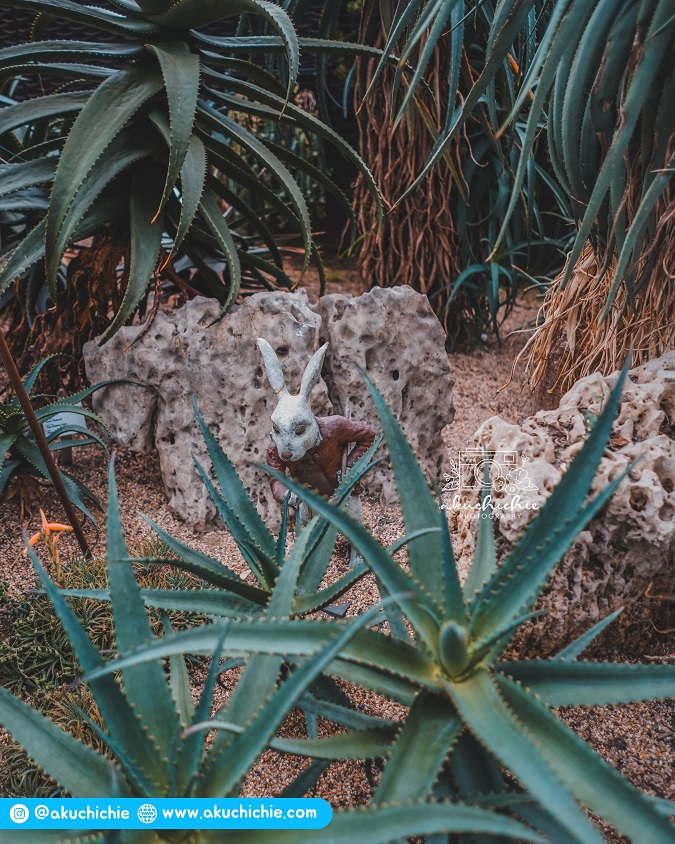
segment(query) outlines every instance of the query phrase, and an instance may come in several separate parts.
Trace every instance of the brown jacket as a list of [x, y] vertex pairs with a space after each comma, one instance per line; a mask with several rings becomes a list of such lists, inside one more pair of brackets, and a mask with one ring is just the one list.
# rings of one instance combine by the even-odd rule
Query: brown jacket
[[[374, 442], [375, 433], [369, 426], [351, 421], [344, 416], [335, 416], [317, 418], [322, 438], [318, 445], [306, 453], [301, 460], [294, 462], [282, 460], [275, 444], [271, 441], [266, 454], [266, 461], [269, 466], [285, 474], [287, 470], [291, 477], [317, 491], [322, 495], [330, 496], [338, 486], [338, 473], [341, 469], [342, 448], [350, 443], [357, 443], [347, 458], [347, 467], [352, 467]], [[272, 494], [277, 502], [282, 503], [287, 490], [286, 486], [276, 479], [271, 479]], [[357, 487], [354, 491], [358, 494], [361, 490]]]

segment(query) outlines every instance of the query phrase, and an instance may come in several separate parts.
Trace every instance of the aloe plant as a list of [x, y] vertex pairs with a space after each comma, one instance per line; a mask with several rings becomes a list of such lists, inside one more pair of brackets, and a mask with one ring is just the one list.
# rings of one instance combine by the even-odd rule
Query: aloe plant
[[[399, 638], [372, 631], [360, 631], [327, 668], [329, 674], [388, 696], [411, 709], [394, 737], [360, 727], [325, 741], [323, 758], [388, 758], [371, 802], [376, 807], [398, 801], [425, 801], [444, 797], [497, 807], [558, 844], [604, 841], [583, 810], [590, 810], [633, 841], [671, 842], [673, 805], [641, 793], [556, 717], [551, 707], [607, 705], [675, 696], [675, 669], [671, 666], [580, 661], [584, 649], [617, 615], [612, 614], [548, 660], [500, 660], [500, 655], [520, 626], [527, 623], [553, 569], [581, 530], [599, 513], [623, 478], [617, 478], [600, 495], [586, 501], [597, 466], [606, 446], [627, 370], [627, 364], [585, 444], [544, 506], [506, 557], [498, 564], [491, 519], [481, 519], [475, 560], [465, 584], [460, 584], [446, 522], [402, 432], [379, 392], [369, 383], [387, 442], [407, 531], [436, 526], [441, 529], [410, 541], [408, 572], [352, 517], [288, 478], [283, 480], [295, 493], [348, 537], [388, 594], [392, 595], [414, 632], [414, 643], [401, 630]], [[303, 662], [322, 650], [342, 625], [306, 619], [249, 625], [232, 620], [223, 652], [233, 656], [263, 649]], [[216, 651], [223, 625], [177, 633], [139, 653], [129, 653], [97, 673], [139, 664], [159, 656]], [[236, 735], [237, 726], [218, 716], [202, 727]], [[286, 841], [285, 835], [259, 833], [248, 841]], [[320, 756], [316, 741], [307, 740], [306, 753]]]
[[[518, 202], [516, 191], [525, 178], [526, 156], [532, 146], [543, 109], [548, 108], [547, 130], [554, 174], [569, 199], [580, 224], [561, 285], [567, 284], [586, 241], [591, 237], [605, 256], [603, 274], [609, 271], [609, 255], [616, 253], [618, 261], [602, 316], [607, 317], [621, 283], [626, 284], [631, 297], [646, 281], [653, 265], [638, 261], [650, 249], [656, 230], [665, 227], [667, 209], [662, 206], [660, 218], [654, 210], [673, 176], [675, 160], [668, 144], [675, 128], [672, 100], [675, 93], [675, 76], [670, 59], [675, 45], [675, 20], [668, 0], [653, 0], [623, 4], [609, 0], [589, 2], [557, 0], [551, 21], [508, 119], [512, 118], [525, 102], [529, 90], [536, 85], [523, 144], [523, 152], [508, 210], [510, 215]], [[633, 172], [639, 161], [639, 174]]]
[[[16, 479], [20, 489], [26, 478], [36, 483], [38, 479], [50, 481], [48, 469], [30, 430], [29, 424], [18, 397], [7, 391], [0, 403], [0, 499], [10, 494], [9, 482]], [[45, 358], [36, 365], [23, 380], [26, 391], [31, 398], [40, 402], [42, 406], [35, 410], [38, 421], [43, 424], [63, 413], [75, 414], [83, 420], [90, 418], [107, 431], [105, 423], [94, 413], [81, 405], [82, 400], [112, 382], [103, 382], [93, 385], [78, 393], [57, 400], [53, 397], [34, 394], [37, 378], [50, 358]], [[86, 427], [70, 424], [54, 429], [46, 439], [52, 452], [98, 444], [107, 454], [107, 445], [100, 435]], [[87, 506], [87, 501], [99, 507], [100, 503], [94, 493], [74, 475], [62, 468], [59, 471], [69, 497], [73, 504], [96, 526], [96, 520]], [[85, 434], [84, 438], [64, 438], [65, 434]]]
[[[138, 796], [236, 797], [243, 777], [268, 745], [282, 751], [305, 750], [305, 742], [274, 737], [284, 718], [347, 643], [379, 615], [379, 606], [341, 626], [317, 652], [280, 681], [283, 657], [262, 650], [249, 658], [244, 671], [223, 709], [234, 732], [223, 733], [207, 748], [201, 726], [211, 710], [213, 689], [219, 675], [228, 668], [221, 660], [233, 621], [216, 625], [218, 642], [198, 703], [194, 705], [186, 663], [181, 656], [171, 656], [168, 677], [159, 658], [146, 665], [123, 668], [120, 681], [105, 673], [105, 662], [65, 599], [40, 564], [31, 546], [26, 548], [67, 635], [100, 712], [104, 729], [88, 718], [89, 724], [108, 748], [109, 756], [100, 755], [6, 690], [0, 687], [0, 723], [24, 748], [31, 758], [70, 795], [81, 797]], [[420, 815], [418, 807], [383, 806], [375, 810], [344, 812], [325, 840], [348, 842], [357, 826], [366, 831], [366, 841], [379, 842], [389, 840], [393, 829], [418, 833], [483, 831], [527, 841], [540, 840], [523, 825], [486, 809], [438, 803]], [[152, 630], [123, 536], [114, 471], [110, 463], [107, 529], [107, 563], [116, 642], [122, 652], [141, 642], [152, 648]], [[266, 610], [267, 626], [290, 614], [297, 583], [312, 531], [306, 528], [298, 538], [277, 579]], [[191, 833], [191, 842], [229, 841], [230, 831]], [[74, 834], [66, 831], [39, 831], [40, 842], [67, 842]], [[9, 842], [30, 840], [31, 834], [11, 830], [2, 837]], [[147, 841], [147, 831], [125, 831], [125, 842]], [[153, 840], [175, 841], [174, 832], [154, 831]], [[92, 830], [87, 840], [107, 841], [107, 834]], [[352, 719], [367, 723], [368, 717], [351, 709]], [[393, 737], [397, 727], [388, 723], [383, 730]], [[312, 739], [320, 751], [324, 739]]]
[[[267, 222], [276, 215], [302, 237], [305, 269], [312, 256], [321, 264], [313, 241], [308, 207], [293, 175], [298, 170], [320, 181], [347, 210], [350, 204], [325, 174], [288, 150], [257, 138], [236, 120], [238, 114], [285, 123], [324, 138], [350, 160], [377, 190], [362, 160], [327, 124], [295, 105], [292, 97], [298, 74], [301, 48], [309, 52], [378, 53], [329, 39], [299, 39], [286, 9], [266, 0], [234, 0], [204, 4], [201, 0], [118, 2], [114, 11], [63, 0], [3, 0], [1, 5], [36, 13], [31, 42], [0, 50], [0, 82], [32, 73], [64, 78], [59, 91], [0, 108], [0, 139], [10, 155], [21, 156], [0, 170], [0, 186], [9, 185], [5, 202], [19, 206], [35, 189], [48, 203], [46, 216], [6, 258], [0, 274], [0, 292], [32, 266], [45, 259], [47, 286], [54, 301], [60, 260], [67, 246], [109, 222], [126, 231], [129, 252], [123, 299], [104, 337], [109, 337], [132, 316], [154, 274], [181, 250], [196, 264], [205, 292], [220, 299], [224, 313], [239, 294], [243, 274], [268, 287], [293, 287]], [[116, 36], [112, 44], [48, 38], [57, 21], [73, 22]], [[232, 37], [208, 35], [207, 26], [220, 21], [233, 22]], [[220, 255], [227, 270], [222, 278], [211, 269], [206, 254]], [[251, 229], [259, 239], [269, 260], [247, 246], [246, 238]], [[248, 21], [259, 17], [265, 23], [264, 35], [249, 31]], [[262, 56], [277, 59], [263, 68]]]

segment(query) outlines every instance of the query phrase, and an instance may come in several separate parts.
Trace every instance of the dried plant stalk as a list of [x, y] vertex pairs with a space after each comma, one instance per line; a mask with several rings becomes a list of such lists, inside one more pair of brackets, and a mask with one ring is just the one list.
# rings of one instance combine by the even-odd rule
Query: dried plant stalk
[[[385, 287], [406, 284], [423, 293], [429, 294], [456, 278], [460, 271], [457, 227], [453, 218], [454, 186], [448, 163], [442, 160], [426, 180], [423, 186], [394, 209], [394, 204], [414, 180], [430, 156], [434, 139], [424, 124], [425, 118], [438, 132], [444, 120], [440, 104], [447, 101], [447, 61], [446, 51], [436, 49], [425, 75], [427, 81], [435, 90], [435, 104], [422, 90], [418, 91], [425, 112], [424, 119], [417, 112], [392, 131], [390, 122], [393, 69], [387, 69], [363, 105], [362, 101], [376, 66], [375, 60], [359, 61], [355, 97], [359, 113], [360, 152], [371, 170], [379, 187], [387, 210], [381, 236], [377, 236], [377, 215], [374, 201], [361, 175], [355, 185], [354, 206], [361, 231], [365, 232], [359, 254], [361, 274], [369, 284]], [[384, 46], [383, 30], [377, 4], [368, 4], [361, 23], [360, 41]], [[460, 295], [452, 311], [445, 314], [446, 330], [452, 337], [465, 315]], [[451, 148], [457, 171], [461, 172], [459, 142]], [[430, 299], [439, 314], [444, 301], [440, 296]]]
[[600, 320], [614, 276], [613, 271], [616, 260], [598, 284], [602, 263], [589, 242], [584, 249], [567, 286], [562, 290], [558, 281], [553, 281], [542, 306], [543, 323], [528, 344], [527, 372], [530, 385], [544, 406], [550, 406], [579, 379], [595, 372], [606, 374], [619, 370], [632, 347], [634, 365], [640, 365], [675, 347], [675, 276], [672, 269], [675, 258], [675, 232], [671, 232], [668, 245], [657, 261], [647, 284], [636, 294], [634, 308], [626, 300], [626, 288], [622, 285], [606, 321]]
[[[627, 271], [635, 290], [632, 301], [625, 283], [621, 282], [606, 319], [601, 320], [615, 277], [618, 254], [612, 237], [608, 248], [601, 241], [586, 244], [564, 289], [560, 285], [564, 271], [552, 283], [546, 295], [540, 314], [540, 326], [527, 345], [527, 372], [530, 386], [544, 406], [550, 406], [580, 378], [596, 372], [606, 375], [620, 369], [631, 349], [636, 367], [675, 347], [675, 187], [671, 180], [656, 204], [651, 225], [651, 237], [647, 237], [637, 261]], [[645, 188], [639, 152], [629, 163], [629, 176], [623, 199], [627, 230], [635, 218]], [[670, 161], [675, 146], [675, 133], [665, 149], [664, 162]]]

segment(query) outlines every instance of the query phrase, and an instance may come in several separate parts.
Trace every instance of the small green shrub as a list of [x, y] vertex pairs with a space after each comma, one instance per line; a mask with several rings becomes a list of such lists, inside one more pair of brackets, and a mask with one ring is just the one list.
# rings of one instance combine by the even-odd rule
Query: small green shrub
[[[14, 495], [9, 484], [13, 480], [18, 483], [19, 494], [23, 495], [21, 481], [27, 478], [34, 481], [40, 479], [51, 481], [48, 469], [33, 437], [24, 411], [17, 396], [7, 390], [0, 399], [0, 499]], [[93, 385], [74, 395], [59, 399], [49, 396], [32, 394], [40, 372], [51, 358], [45, 358], [38, 363], [23, 380], [25, 389], [31, 399], [41, 405], [35, 409], [36, 416], [41, 425], [61, 413], [77, 414], [84, 422], [86, 418], [94, 420], [107, 433], [106, 425], [96, 414], [81, 405], [81, 401], [111, 382], [104, 382]], [[57, 452], [66, 448], [74, 448], [97, 444], [107, 453], [106, 442], [97, 434], [83, 426], [67, 426], [53, 431], [46, 439], [51, 452]], [[85, 500], [99, 507], [100, 503], [92, 491], [74, 476], [63, 469], [58, 469], [69, 497], [73, 504], [96, 526], [96, 521], [86, 505]], [[77, 436], [66, 439], [61, 437], [65, 433]], [[85, 435], [78, 440], [77, 435]]]
[[[32, 695], [36, 692], [48, 693], [77, 680], [81, 674], [69, 637], [63, 626], [54, 623], [53, 605], [37, 581], [35, 591], [20, 595], [9, 591], [0, 581], [2, 604], [0, 612], [0, 679], [3, 685], [15, 692]], [[70, 561], [64, 571], [63, 594], [75, 596], [68, 602], [77, 619], [87, 631], [95, 647], [101, 652], [109, 654], [115, 650], [114, 626], [109, 605], [95, 597], [103, 592], [107, 594], [106, 558], [97, 557], [91, 559], [77, 558]], [[195, 588], [196, 578], [166, 566], [140, 567], [139, 581], [144, 590], [186, 591]], [[169, 615], [174, 629], [179, 629], [205, 621], [204, 615], [199, 613], [170, 611]], [[160, 542], [154, 541], [138, 548], [139, 556], [151, 558], [166, 555], [168, 549]], [[162, 612], [153, 608], [149, 615], [154, 634], [159, 634], [163, 628]]]

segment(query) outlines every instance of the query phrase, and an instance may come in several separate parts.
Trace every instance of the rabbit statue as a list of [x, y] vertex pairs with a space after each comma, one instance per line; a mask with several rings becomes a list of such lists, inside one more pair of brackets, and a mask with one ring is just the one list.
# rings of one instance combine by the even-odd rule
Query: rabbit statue
[[[282, 473], [288, 472], [291, 477], [308, 486], [324, 496], [331, 496], [339, 484], [343, 468], [342, 451], [351, 443], [356, 444], [346, 458], [346, 468], [350, 467], [364, 454], [374, 441], [376, 433], [369, 426], [357, 423], [343, 416], [314, 417], [311, 407], [311, 392], [319, 380], [323, 363], [329, 344], [323, 345], [311, 358], [302, 376], [299, 394], [293, 395], [289, 392], [280, 362], [274, 350], [266, 340], [259, 338], [257, 344], [262, 354], [264, 365], [270, 385], [278, 397], [278, 403], [271, 416], [272, 426], [271, 441], [266, 454], [266, 464]], [[302, 525], [308, 521], [310, 514], [307, 506], [299, 502], [295, 494], [289, 494], [289, 505], [298, 510]], [[362, 509], [358, 494], [361, 490], [356, 487], [347, 507], [355, 518], [362, 520]], [[271, 479], [272, 495], [281, 505], [289, 491], [280, 480]], [[353, 564], [357, 556], [352, 548], [349, 564]]]

